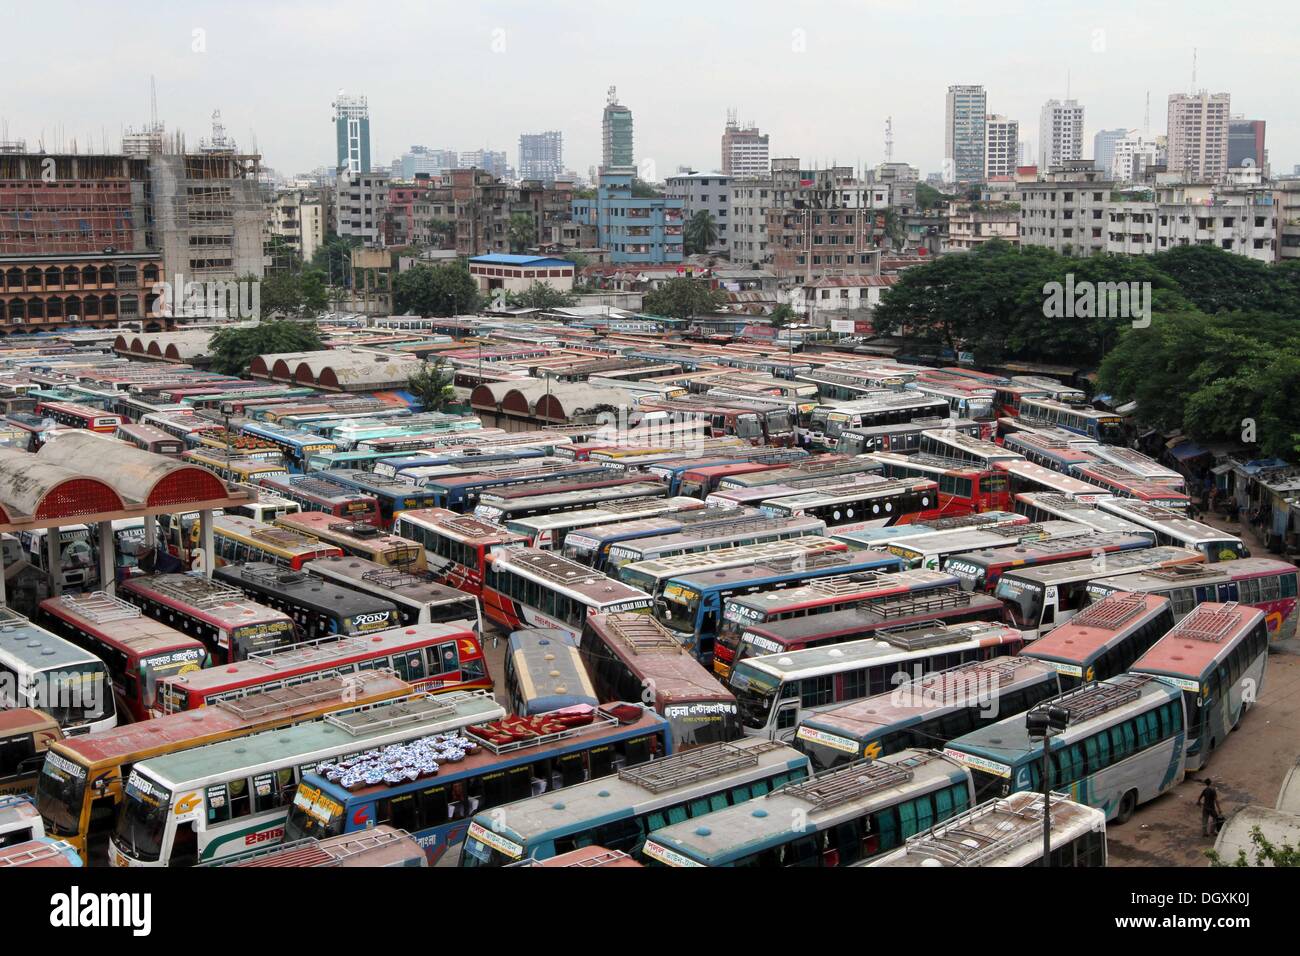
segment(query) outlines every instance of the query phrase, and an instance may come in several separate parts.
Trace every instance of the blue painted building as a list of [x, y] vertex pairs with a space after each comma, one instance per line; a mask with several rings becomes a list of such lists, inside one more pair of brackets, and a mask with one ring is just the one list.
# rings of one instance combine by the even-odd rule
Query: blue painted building
[[596, 226], [598, 246], [609, 251], [609, 262], [613, 264], [660, 264], [682, 262], [685, 219], [682, 199], [634, 198], [631, 191], [636, 169], [628, 167], [602, 169], [595, 199], [577, 199], [572, 202], [573, 219]]

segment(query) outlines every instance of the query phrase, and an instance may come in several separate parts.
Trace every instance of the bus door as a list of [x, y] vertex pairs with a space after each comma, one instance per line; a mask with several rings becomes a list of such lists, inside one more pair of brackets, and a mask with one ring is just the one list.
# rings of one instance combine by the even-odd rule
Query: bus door
[[769, 739], [786, 742], [792, 741], [800, 721], [800, 699], [796, 697], [778, 701], [771, 718], [769, 725]]

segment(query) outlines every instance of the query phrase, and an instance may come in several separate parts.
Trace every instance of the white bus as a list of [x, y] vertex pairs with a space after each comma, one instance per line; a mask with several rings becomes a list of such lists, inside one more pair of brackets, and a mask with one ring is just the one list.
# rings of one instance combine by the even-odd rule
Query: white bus
[[1142, 526], [1101, 509], [1094, 504], [1067, 495], [1052, 493], [1031, 492], [1016, 494], [1014, 507], [1016, 512], [1027, 517], [1030, 522], [1037, 523], [1052, 520], [1065, 520], [1083, 524], [1099, 532], [1143, 535], [1156, 545], [1156, 536], [1154, 532]]
[[[90, 528], [83, 524], [64, 525], [58, 529], [59, 539], [58, 545], [62, 588], [71, 591], [92, 590], [99, 584], [99, 574], [95, 557], [96, 545], [92, 540]], [[48, 572], [47, 555], [49, 529], [41, 529], [19, 532], [19, 539], [28, 562], [35, 568], [43, 572]]]
[[1208, 564], [1250, 557], [1250, 551], [1241, 539], [1166, 508], [1127, 498], [1110, 498], [1099, 502], [1098, 507], [1106, 512], [1154, 533], [1157, 545], [1185, 548], [1199, 552]]
[[481, 635], [484, 631], [479, 600], [472, 594], [436, 583], [425, 577], [412, 574], [399, 568], [388, 567], [360, 557], [344, 556], [321, 558], [303, 565], [307, 573], [347, 588], [371, 594], [391, 602], [397, 606], [402, 626], [435, 623], [458, 624]]
[[670, 498], [654, 497], [631, 497], [626, 500], [600, 502], [580, 510], [567, 510], [503, 521], [506, 527], [511, 532], [525, 536], [534, 548], [561, 551], [570, 531], [595, 525], [652, 517], [660, 515], [703, 510], [705, 503], [697, 498], [679, 496]]
[[1159, 463], [1153, 459], [1135, 450], [1123, 446], [1099, 444], [1090, 448], [1091, 453], [1101, 460], [1121, 468], [1140, 479], [1167, 485], [1180, 492], [1186, 492], [1186, 481], [1183, 475]]
[[686, 554], [697, 554], [791, 540], [813, 535], [822, 537], [827, 527], [820, 519], [800, 516], [792, 519], [770, 517], [755, 513], [724, 524], [711, 525], [701, 530], [691, 528], [664, 534], [641, 537], [609, 545], [604, 570], [612, 576], [618, 576], [623, 566]]
[[952, 430], [933, 429], [922, 432], [919, 448], [920, 453], [958, 461], [975, 466], [984, 471], [992, 470], [998, 462], [1024, 461], [1024, 456], [1012, 450], [988, 441]]
[[93, 654], [29, 621], [15, 612], [0, 606], [0, 709], [33, 708], [47, 713], [58, 722], [66, 737], [114, 728], [118, 721], [111, 678], [106, 663]]
[[389, 745], [437, 744], [469, 725], [500, 719], [506, 711], [485, 692], [451, 692], [439, 695], [416, 695], [331, 713], [322, 719], [136, 762], [123, 789], [123, 797], [109, 851], [111, 865], [147, 867], [182, 866], [217, 860], [282, 840], [287, 815], [302, 776], [326, 760], [349, 757]]

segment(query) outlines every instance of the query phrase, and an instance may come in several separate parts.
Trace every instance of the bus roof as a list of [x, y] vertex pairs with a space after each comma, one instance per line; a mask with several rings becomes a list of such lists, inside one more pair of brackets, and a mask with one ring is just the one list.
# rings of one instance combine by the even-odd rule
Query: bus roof
[[1230, 642], [1264, 622], [1265, 611], [1236, 603], [1205, 602], [1196, 607], [1131, 666], [1132, 672], [1187, 679], [1196, 682], [1228, 651]]
[[1109, 576], [1131, 570], [1197, 563], [1203, 561], [1203, 555], [1185, 548], [1167, 547], [1154, 547], [1106, 554], [1103, 568], [1099, 569], [1096, 560], [1091, 558], [1053, 563], [1037, 566], [1010, 570], [1003, 576], [1003, 580], [1012, 577], [1044, 585], [1049, 585]]
[[1069, 526], [1064, 536], [1036, 539], [1028, 534], [1021, 542], [991, 548], [986, 547], [959, 554], [960, 560], [975, 561], [991, 565], [1003, 563], [1013, 566], [1030, 561], [1049, 559], [1064, 554], [1078, 553], [1086, 555], [1110, 549], [1140, 549], [1150, 544], [1148, 539], [1143, 535], [1099, 532], [1082, 525], [1064, 521], [1051, 521], [1039, 526], [1010, 526], [1012, 530], [1050, 525]]
[[173, 787], [250, 767], [282, 761], [292, 764], [301, 763], [300, 756], [336, 748], [361, 751], [389, 742], [458, 729], [471, 724], [498, 719], [506, 713], [489, 693], [454, 691], [436, 695], [414, 695], [332, 713], [324, 719], [194, 748], [144, 761], [135, 766], [160, 782]]
[[123, 582], [121, 587], [124, 592], [176, 605], [185, 605], [195, 616], [225, 628], [235, 628], [280, 621], [292, 628], [292, 619], [282, 612], [248, 600], [242, 591], [220, 582], [189, 574], [163, 574], [132, 577]]
[[438, 605], [474, 601], [473, 596], [461, 591], [399, 569], [381, 565], [368, 559], [351, 556], [332, 556], [313, 560], [303, 567], [310, 574], [336, 581], [354, 581], [363, 589], [389, 596], [394, 600], [430, 605]]
[[1107, 577], [1096, 584], [1111, 592], [1128, 591], [1156, 593], [1176, 588], [1211, 585], [1258, 575], [1298, 573], [1296, 566], [1290, 562], [1269, 558], [1245, 558], [1208, 565], [1196, 564], [1174, 566]]
[[645, 537], [663, 537], [690, 528], [698, 534], [702, 528], [726, 524], [760, 516], [759, 510], [747, 507], [735, 508], [724, 508], [713, 505], [691, 511], [678, 512], [631, 520], [616, 520], [582, 529], [581, 535], [594, 540], [619, 539]]
[[993, 462], [994, 467], [1022, 480], [1050, 489], [1054, 493], [1068, 496], [1082, 502], [1089, 502], [1112, 496], [1111, 492], [1099, 486], [1023, 459], [1009, 461], [1005, 460]]
[[604, 574], [548, 551], [510, 545], [491, 556], [493, 564], [549, 586], [559, 585], [578, 597], [583, 603], [601, 607], [627, 601], [649, 601], [651, 596], [640, 590], [610, 578]]
[[[1034, 642], [1023, 653], [1040, 660], [1082, 665], [1130, 632], [1162, 614], [1169, 605], [1168, 600], [1157, 595], [1117, 592], [1088, 607]], [[1080, 669], [1075, 676], [1084, 676]]]
[[[573, 702], [567, 698], [584, 698], [594, 706], [600, 703], [585, 667], [577, 654], [577, 641], [564, 630], [549, 628], [530, 628], [512, 632], [509, 638], [507, 653], [515, 662], [520, 682], [526, 684], [526, 694], [534, 708], [544, 711], [558, 709]], [[545, 706], [548, 699], [555, 703], [553, 707]]]
[[0, 735], [9, 735], [30, 732], [48, 732], [61, 734], [57, 720], [45, 712], [30, 708], [17, 708], [13, 709], [0, 709]]
[[463, 543], [485, 545], [522, 543], [528, 540], [525, 536], [471, 516], [439, 508], [403, 510], [394, 525], [399, 527], [401, 522], [410, 521], [429, 525], [437, 529], [440, 534]]
[[409, 833], [386, 824], [380, 824], [360, 832], [344, 833], [318, 840], [311, 838], [252, 851], [212, 862], [213, 866], [254, 867], [379, 867], [405, 865], [408, 860], [425, 858], [424, 849]]
[[[1132, 499], [1113, 497], [1099, 503], [1099, 507], [1120, 517], [1150, 528], [1169, 532], [1185, 540], [1194, 541], [1239, 540], [1235, 535], [1187, 517], [1176, 511], [1145, 502]], [[1157, 487], [1168, 487], [1157, 483]]]
[[109, 642], [132, 654], [142, 657], [179, 648], [203, 648], [200, 641], [147, 616], [136, 606], [101, 591], [77, 594], [66, 594], [46, 599], [39, 605], [46, 612], [67, 621], [76, 623], [96, 632]]
[[625, 612], [591, 615], [587, 622], [605, 637], [608, 646], [663, 704], [702, 700], [735, 702], [734, 695], [713, 677], [660, 622], [649, 615]]
[[13, 613], [0, 619], [0, 657], [7, 656], [37, 670], [43, 671], [58, 667], [90, 663], [103, 664], [97, 656]]
[[960, 582], [956, 575], [926, 568], [894, 572], [879, 571], [861, 571], [843, 575], [835, 575], [819, 578], [800, 587], [742, 595], [729, 599], [728, 604], [755, 609], [767, 614], [793, 612], [804, 608], [839, 602], [850, 597], [863, 600], [943, 587], [957, 587]]

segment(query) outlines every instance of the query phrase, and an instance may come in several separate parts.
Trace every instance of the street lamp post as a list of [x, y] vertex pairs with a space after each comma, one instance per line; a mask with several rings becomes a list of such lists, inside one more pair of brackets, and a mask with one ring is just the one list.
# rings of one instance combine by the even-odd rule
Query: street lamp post
[[1046, 706], [1030, 711], [1026, 717], [1026, 727], [1031, 740], [1041, 739], [1043, 747], [1042, 756], [1041, 777], [1043, 800], [1043, 867], [1051, 867], [1050, 742], [1053, 731], [1059, 733], [1065, 730], [1069, 723], [1070, 717], [1069, 711], [1060, 706]]

